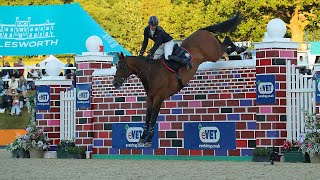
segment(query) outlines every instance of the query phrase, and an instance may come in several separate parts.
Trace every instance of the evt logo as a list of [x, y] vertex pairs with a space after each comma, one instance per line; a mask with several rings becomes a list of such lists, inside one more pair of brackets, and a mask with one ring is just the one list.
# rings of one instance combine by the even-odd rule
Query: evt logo
[[38, 92], [37, 98], [38, 102], [43, 103], [45, 103], [49, 101], [49, 93], [45, 92]]
[[217, 143], [220, 139], [220, 132], [218, 128], [216, 127], [202, 127], [202, 125], [200, 124], [198, 125], [199, 133], [199, 137], [201, 141], [201, 142], [206, 143]]
[[260, 94], [269, 95], [273, 93], [274, 89], [274, 85], [270, 82], [261, 82], [259, 81], [257, 82], [258, 86], [258, 91]]
[[143, 133], [143, 128], [141, 127], [129, 127], [129, 126], [127, 123], [125, 127], [126, 131], [126, 138], [128, 142], [133, 143], [137, 143], [142, 135]]
[[77, 95], [79, 100], [84, 101], [89, 100], [90, 96], [90, 92], [87, 90], [78, 90]]

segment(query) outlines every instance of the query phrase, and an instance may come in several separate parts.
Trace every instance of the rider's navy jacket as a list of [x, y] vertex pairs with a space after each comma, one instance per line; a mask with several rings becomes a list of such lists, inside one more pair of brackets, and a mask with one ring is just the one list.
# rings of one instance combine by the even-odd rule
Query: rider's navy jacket
[[144, 38], [141, 50], [140, 52], [144, 52], [148, 44], [148, 40], [149, 38], [153, 40], [155, 42], [152, 48], [151, 49], [149, 54], [153, 55], [157, 49], [158, 49], [161, 44], [171, 41], [173, 39], [169, 34], [164, 31], [162, 27], [158, 26], [157, 26], [153, 36], [151, 35], [151, 31], [149, 26], [147, 26], [144, 31]]

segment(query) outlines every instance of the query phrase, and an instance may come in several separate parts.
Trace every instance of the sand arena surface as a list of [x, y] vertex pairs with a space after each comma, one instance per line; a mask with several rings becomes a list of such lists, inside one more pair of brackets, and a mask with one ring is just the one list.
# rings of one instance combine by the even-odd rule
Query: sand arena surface
[[196, 161], [190, 160], [186, 161], [164, 160], [101, 160], [91, 159], [87, 160], [65, 159], [16, 159], [10, 158], [10, 154], [1, 148], [0, 153], [0, 180], [22, 179], [24, 180], [35, 179], [39, 179], [43, 180], [48, 179], [89, 179], [91, 180], [102, 179], [168, 179], [172, 180], [179, 179], [187, 180], [190, 179], [215, 179], [227, 179], [231, 180], [236, 179], [286, 179], [294, 180], [320, 179], [320, 164], [288, 163], [282, 163], [278, 162], [273, 166], [267, 163], [239, 162], [205, 161]]

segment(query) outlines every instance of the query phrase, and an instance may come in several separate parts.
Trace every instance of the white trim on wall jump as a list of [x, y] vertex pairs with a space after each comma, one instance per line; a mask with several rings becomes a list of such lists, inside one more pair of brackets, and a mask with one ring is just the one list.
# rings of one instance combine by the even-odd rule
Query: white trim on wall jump
[[209, 62], [205, 62], [201, 64], [200, 65], [198, 69], [199, 70], [219, 69], [234, 68], [252, 67], [254, 67], [256, 66], [256, 60], [250, 59], [248, 60], [237, 60], [227, 61]]
[[279, 48], [283, 49], [284, 48], [288, 48], [297, 49], [299, 47], [299, 43], [297, 42], [258, 42], [254, 43], [254, 45], [255, 50], [256, 49], [269, 48]]
[[72, 85], [72, 80], [36, 80], [35, 83], [36, 86], [43, 85]]
[[85, 62], [98, 61], [108, 62], [112, 63], [113, 61], [113, 56], [111, 55], [99, 55], [93, 54], [89, 54], [87, 55], [79, 55], [75, 56], [75, 60], [76, 62], [87, 61]]

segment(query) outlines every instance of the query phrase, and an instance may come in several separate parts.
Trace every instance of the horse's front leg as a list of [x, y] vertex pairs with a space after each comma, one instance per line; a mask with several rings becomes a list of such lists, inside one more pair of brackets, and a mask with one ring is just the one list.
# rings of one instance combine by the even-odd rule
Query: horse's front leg
[[143, 133], [138, 142], [138, 145], [144, 145], [145, 141], [146, 136], [147, 137], [149, 129], [151, 116], [152, 112], [152, 107], [153, 103], [152, 101], [152, 97], [148, 96], [147, 97], [146, 104], [147, 102], [146, 118], [144, 128], [144, 129]]
[[153, 106], [151, 115], [151, 119], [149, 135], [148, 136], [146, 144], [145, 142], [145, 147], [151, 147], [152, 145], [152, 140], [154, 133], [154, 129], [157, 119], [159, 111], [160, 111], [161, 105], [164, 100], [164, 98], [157, 97], [153, 99]]

